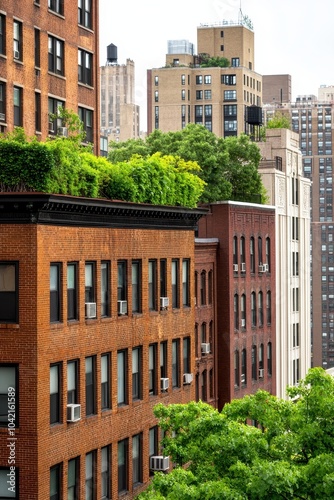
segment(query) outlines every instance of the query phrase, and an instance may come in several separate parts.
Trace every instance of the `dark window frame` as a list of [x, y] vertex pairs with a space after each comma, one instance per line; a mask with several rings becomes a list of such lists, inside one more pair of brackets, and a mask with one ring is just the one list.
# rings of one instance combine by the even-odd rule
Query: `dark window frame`
[[129, 459], [128, 455], [129, 451], [128, 448], [129, 444], [127, 438], [118, 442], [118, 493], [120, 494], [128, 491], [128, 465]]
[[[78, 262], [68, 262], [67, 265], [67, 321], [73, 321], [78, 320]], [[74, 274], [72, 276], [69, 274], [72, 269]]]
[[[117, 400], [118, 406], [123, 406], [128, 404], [128, 372], [127, 374], [128, 368], [128, 353], [127, 349], [117, 351]], [[120, 359], [122, 355], [122, 364], [121, 366]]]
[[[62, 363], [55, 363], [50, 365], [50, 425], [53, 425], [62, 423], [61, 401], [62, 401]], [[56, 368], [56, 375], [51, 375], [55, 370]], [[52, 385], [56, 382], [56, 386]]]
[[142, 346], [137, 346], [132, 349], [132, 401], [142, 400], [142, 361]]
[[6, 15], [5, 15], [2, 13], [0, 13], [0, 54], [2, 55], [6, 55]]
[[94, 86], [93, 77], [93, 53], [79, 48], [78, 51], [78, 83], [86, 85], [92, 87]]
[[[62, 463], [60, 463], [55, 465], [50, 468], [50, 500], [61, 500], [62, 498]], [[53, 488], [53, 478], [55, 482], [55, 491]]]
[[[78, 385], [79, 379], [79, 360], [69, 360], [67, 363], [67, 404], [78, 404], [79, 400], [79, 389]], [[70, 373], [70, 367], [73, 367], [73, 373]], [[73, 375], [73, 380], [70, 380], [72, 375]]]
[[96, 414], [96, 356], [89, 356], [85, 358], [85, 401], [86, 417]]
[[[19, 324], [19, 263], [15, 261], [1, 261], [0, 264], [0, 323], [10, 323]], [[14, 271], [14, 278], [10, 275], [5, 283], [5, 274], [8, 267], [12, 268]], [[2, 275], [1, 270], [3, 266], [5, 268]], [[9, 273], [12, 274], [12, 272], [9, 268]]]
[[13, 100], [14, 122], [14, 126], [22, 127], [23, 125], [23, 88], [18, 86], [14, 86], [13, 89]]
[[[62, 321], [62, 263], [56, 262], [52, 262], [50, 265], [50, 323], [58, 323]], [[55, 273], [55, 276], [52, 275]]]
[[103, 353], [101, 356], [101, 410], [106, 410], [111, 409], [111, 357], [110, 353]]
[[48, 71], [56, 75], [60, 76], [64, 76], [65, 60], [65, 49], [64, 51], [65, 46], [64, 41], [57, 38], [49, 34], [48, 39]]
[[[143, 459], [142, 455], [143, 451], [143, 432], [137, 434], [132, 437], [132, 482], [134, 487], [140, 485], [143, 481]], [[135, 450], [134, 443], [136, 443], [136, 448]]]
[[64, 15], [64, 0], [48, 0], [48, 8], [49, 10], [58, 14], [62, 16]]
[[110, 286], [111, 281], [110, 277], [111, 267], [111, 262], [106, 260], [102, 260], [100, 267], [101, 273], [100, 277], [101, 287], [101, 317], [111, 317], [111, 300], [110, 296], [111, 284]]
[[91, 0], [78, 0], [78, 23], [79, 25], [89, 29], [92, 29], [93, 25], [92, 2]]

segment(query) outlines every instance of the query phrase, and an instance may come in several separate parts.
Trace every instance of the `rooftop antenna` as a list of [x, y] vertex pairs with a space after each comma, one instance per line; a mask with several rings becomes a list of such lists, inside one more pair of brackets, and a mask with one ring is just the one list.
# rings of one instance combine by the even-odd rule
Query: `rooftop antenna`
[[241, 4], [242, 4], [241, 0], [240, 1], [239, 16], [238, 22], [239, 24], [243, 24], [243, 17]]

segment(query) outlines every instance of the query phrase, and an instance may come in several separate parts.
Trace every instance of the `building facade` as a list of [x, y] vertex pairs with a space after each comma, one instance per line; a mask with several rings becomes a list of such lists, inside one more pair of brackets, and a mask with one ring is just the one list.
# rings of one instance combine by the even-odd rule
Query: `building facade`
[[276, 295], [275, 276], [276, 272], [275, 251], [275, 208], [271, 206], [226, 201], [213, 203], [208, 206], [210, 212], [198, 222], [198, 238], [217, 238], [219, 242], [217, 253], [217, 293], [216, 297], [217, 341], [216, 365], [217, 369], [217, 404], [218, 410], [231, 400], [256, 392], [259, 388], [276, 395], [276, 317], [275, 313]]
[[305, 377], [311, 365], [311, 315], [310, 224], [310, 206], [311, 202], [310, 193], [311, 185], [310, 180], [303, 175], [302, 155], [300, 151], [298, 134], [286, 129], [267, 129], [265, 142], [258, 143], [262, 158], [259, 168], [260, 173], [269, 198], [269, 203], [276, 206], [276, 379], [277, 395], [282, 398], [286, 398], [286, 387], [298, 384], [299, 380]]
[[41, 140], [57, 134], [67, 135], [68, 131], [64, 129], [62, 120], [49, 115], [57, 115], [59, 105], [78, 114], [83, 123], [87, 142], [93, 143], [95, 154], [99, 153], [99, 95], [98, 62], [99, 45], [98, 41], [99, 27], [98, 19], [99, 5], [97, 0], [83, 0], [78, 2], [58, 1], [2, 0], [0, 8], [0, 132], [11, 132], [16, 127], [23, 127], [28, 137], [35, 136]]
[[[3, 498], [34, 500], [73, 498], [132, 498], [146, 486], [153, 470], [168, 470], [168, 457], [163, 457], [159, 444], [161, 436], [152, 411], [156, 403], [185, 403], [195, 399], [195, 384], [188, 375], [195, 372], [194, 338], [194, 229], [204, 210], [160, 207], [51, 195], [2, 193], [1, 197], [0, 232], [0, 491]], [[8, 495], [7, 478], [12, 482], [15, 491]]]
[[[260, 107], [262, 103], [262, 76], [255, 72], [254, 55], [254, 32], [242, 22], [223, 22], [212, 25], [202, 25], [197, 28], [197, 37], [198, 55], [193, 54], [193, 44], [183, 40], [170, 42], [165, 67], [147, 70], [147, 128], [148, 134], [157, 129], [164, 132], [180, 130], [190, 123], [202, 124], [219, 137], [236, 136], [243, 132], [249, 132], [253, 124], [249, 125], [247, 119], [247, 110], [253, 106]], [[229, 62], [228, 67], [202, 67], [203, 57], [224, 58]]]

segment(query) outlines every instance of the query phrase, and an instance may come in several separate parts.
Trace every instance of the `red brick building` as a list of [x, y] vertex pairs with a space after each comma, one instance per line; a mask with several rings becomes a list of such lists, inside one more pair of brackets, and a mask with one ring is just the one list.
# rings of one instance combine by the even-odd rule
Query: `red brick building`
[[87, 141], [94, 143], [94, 150], [97, 155], [99, 148], [99, 59], [99, 29], [98, 16], [99, 4], [97, 0], [82, 0], [78, 2], [65, 0], [2, 0], [0, 6], [0, 132], [12, 131], [15, 126], [23, 127], [28, 136], [35, 136], [42, 140], [57, 133], [66, 134], [61, 119], [50, 120], [50, 113], [57, 113], [59, 105], [76, 113], [83, 121]]
[[218, 202], [210, 205], [208, 214], [198, 221], [198, 238], [217, 238], [219, 242], [217, 257], [216, 278], [217, 282], [216, 295], [216, 315], [217, 321], [216, 360], [218, 409], [222, 408], [225, 403], [256, 391], [261, 388], [275, 394], [275, 276], [275, 207], [236, 202]]
[[0, 496], [7, 498], [7, 479], [13, 483], [16, 492], [10, 498], [34, 500], [73, 498], [131, 498], [147, 485], [152, 469], [166, 469], [169, 459], [150, 459], [161, 454], [159, 433], [153, 410], [155, 403], [184, 403], [195, 399], [195, 385], [190, 376], [195, 370], [193, 338], [194, 322], [194, 229], [205, 210], [162, 207], [33, 193], [29, 194], [0, 194]]

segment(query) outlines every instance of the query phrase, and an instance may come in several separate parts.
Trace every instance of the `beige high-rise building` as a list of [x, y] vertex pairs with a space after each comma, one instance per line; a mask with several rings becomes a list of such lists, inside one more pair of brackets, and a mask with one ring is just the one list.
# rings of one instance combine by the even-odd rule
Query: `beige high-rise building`
[[[210, 25], [202, 25], [197, 28], [197, 55], [194, 55], [194, 46], [186, 40], [169, 41], [165, 67], [149, 69], [147, 73], [147, 108], [148, 113], [147, 132], [151, 133], [155, 128], [164, 132], [180, 130], [190, 123], [201, 124], [220, 137], [235, 136], [243, 132], [252, 134], [254, 128], [261, 123], [262, 117], [261, 109], [262, 101], [262, 76], [255, 72], [254, 51], [254, 33], [243, 18], [235, 23], [225, 21]], [[213, 58], [227, 58], [228, 67], [214, 66], [212, 60], [205, 64], [208, 57]]]

